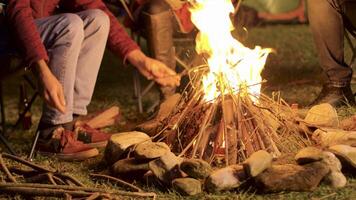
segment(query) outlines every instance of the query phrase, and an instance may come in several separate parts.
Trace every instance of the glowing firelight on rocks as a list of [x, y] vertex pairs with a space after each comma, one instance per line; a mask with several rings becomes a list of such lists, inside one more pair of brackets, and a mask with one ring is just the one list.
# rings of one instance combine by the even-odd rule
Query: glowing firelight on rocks
[[234, 12], [234, 8], [230, 0], [191, 0], [192, 7], [190, 8], [192, 21], [200, 31], [196, 39], [196, 49], [199, 54], [203, 54], [208, 56], [208, 61], [209, 71], [203, 78], [204, 97], [206, 101], [211, 101], [223, 94], [236, 94], [245, 95], [247, 92], [257, 97], [260, 93], [262, 79], [260, 74], [265, 64], [268, 55], [272, 49], [263, 49], [257, 45], [253, 50], [248, 48], [232, 37], [231, 32], [234, 28], [229, 15]]

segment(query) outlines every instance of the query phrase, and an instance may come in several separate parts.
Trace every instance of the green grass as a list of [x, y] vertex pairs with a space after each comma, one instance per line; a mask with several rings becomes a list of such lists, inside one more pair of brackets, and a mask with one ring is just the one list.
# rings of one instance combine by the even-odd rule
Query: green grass
[[[270, 26], [255, 28], [249, 32], [248, 39], [244, 42], [249, 46], [260, 45], [264, 47], [272, 47], [278, 52], [270, 56], [263, 74], [264, 79], [269, 80], [264, 86], [264, 92], [269, 94], [273, 91], [280, 91], [282, 97], [290, 103], [298, 103], [305, 106], [313, 100], [320, 90], [320, 80], [322, 76], [311, 36], [307, 25], [270, 25]], [[145, 116], [138, 113], [135, 99], [133, 98], [132, 71], [131, 67], [124, 67], [120, 59], [115, 58], [111, 53], [107, 52], [104, 59], [102, 67], [100, 71], [93, 100], [89, 107], [89, 111], [94, 111], [105, 108], [111, 105], [119, 105], [124, 117], [121, 123], [111, 129], [113, 131], [123, 131], [128, 129], [137, 123], [143, 120]], [[312, 199], [356, 199], [356, 179], [349, 177], [347, 187], [340, 189], [333, 189], [322, 184], [315, 192], [289, 192], [274, 194], [256, 194], [252, 192], [230, 192], [215, 194], [202, 194], [188, 199], [272, 199], [286, 200], [293, 199], [297, 200]], [[89, 179], [88, 172], [101, 170], [105, 167], [101, 163], [101, 157], [82, 162], [62, 162], [51, 158], [47, 158], [36, 156], [35, 161], [41, 164], [49, 166], [70, 173], [90, 186], [101, 185], [107, 188], [111, 184], [94, 182]], [[10, 133], [10, 139], [17, 151], [22, 155], [26, 155], [30, 148], [30, 144], [41, 112], [41, 101], [38, 99], [32, 109], [34, 125], [30, 131], [16, 130]], [[5, 98], [7, 121], [9, 125], [14, 123], [18, 115], [17, 109], [19, 92], [17, 87], [18, 79], [11, 79], [5, 83]], [[181, 197], [173, 192], [163, 192], [158, 190], [151, 186], [145, 186], [145, 189], [159, 193], [159, 199], [186, 199]], [[154, 89], [144, 101], [144, 105], [147, 107], [158, 97], [157, 89]], [[349, 116], [355, 112], [355, 108], [345, 108], [338, 110], [342, 117]], [[348, 48], [345, 54], [348, 60], [351, 54]]]

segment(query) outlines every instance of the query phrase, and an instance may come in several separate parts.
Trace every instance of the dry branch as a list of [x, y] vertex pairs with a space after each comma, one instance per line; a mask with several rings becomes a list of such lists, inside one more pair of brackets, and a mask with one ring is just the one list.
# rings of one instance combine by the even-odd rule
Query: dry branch
[[7, 176], [11, 182], [16, 183], [17, 183], [16, 179], [14, 178], [5, 164], [1, 154], [0, 155], [0, 166], [2, 170]]
[[35, 164], [31, 162], [27, 161], [23, 159], [6, 153], [2, 153], [2, 156], [5, 158], [18, 162], [35, 170], [42, 172], [48, 172], [55, 173], [55, 171], [54, 170], [50, 170], [43, 167]]
[[149, 197], [156, 198], [156, 193], [133, 192], [129, 192], [117, 190], [111, 191], [107, 191], [107, 189], [96, 188], [86, 187], [75, 186], [59, 185], [40, 184], [32, 183], [0, 183], [0, 191], [13, 194], [22, 194], [42, 196], [55, 196], [60, 195], [64, 196], [65, 192], [73, 196], [89, 196], [93, 193], [99, 193], [125, 196], [134, 197]]
[[131, 189], [136, 192], [143, 192], [143, 190], [132, 184], [126, 182], [122, 180], [111, 176], [99, 174], [92, 174], [94, 173], [90, 174], [90, 176], [97, 178], [103, 178], [108, 180], [113, 181], [116, 183], [117, 183], [122, 186], [127, 187]]

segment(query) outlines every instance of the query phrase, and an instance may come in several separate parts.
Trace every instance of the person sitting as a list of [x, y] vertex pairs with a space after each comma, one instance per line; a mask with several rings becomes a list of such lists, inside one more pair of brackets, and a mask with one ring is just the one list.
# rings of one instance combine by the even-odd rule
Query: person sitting
[[93, 139], [101, 141], [108, 139], [108, 135], [102, 135], [94, 133], [82, 141], [80, 136], [76, 135], [71, 131], [74, 117], [87, 114], [87, 107], [91, 100], [98, 73], [106, 45], [115, 54], [123, 58], [124, 62], [130, 62], [142, 74], [147, 78], [154, 80], [163, 86], [176, 87], [180, 81], [180, 77], [163, 63], [144, 54], [137, 45], [128, 35], [115, 17], [101, 0], [77, 0], [73, 1], [61, 0], [7, 0], [6, 16], [11, 32], [8, 36], [16, 43], [18, 52], [23, 56], [24, 60], [37, 76], [40, 83], [45, 102], [39, 126], [40, 136], [37, 147], [39, 151], [47, 155], [55, 155], [59, 158], [68, 159], [84, 159], [98, 155], [98, 151], [89, 145]]

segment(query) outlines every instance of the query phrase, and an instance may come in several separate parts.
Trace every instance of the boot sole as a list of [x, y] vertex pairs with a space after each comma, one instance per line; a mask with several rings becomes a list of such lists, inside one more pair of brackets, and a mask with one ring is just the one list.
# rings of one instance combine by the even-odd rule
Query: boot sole
[[88, 159], [99, 155], [99, 153], [98, 149], [94, 148], [95, 149], [90, 149], [85, 151], [74, 153], [67, 153], [69, 154], [60, 153], [44, 152], [38, 151], [39, 154], [45, 156], [49, 157], [53, 157], [57, 158], [61, 160], [70, 161], [80, 161]]

